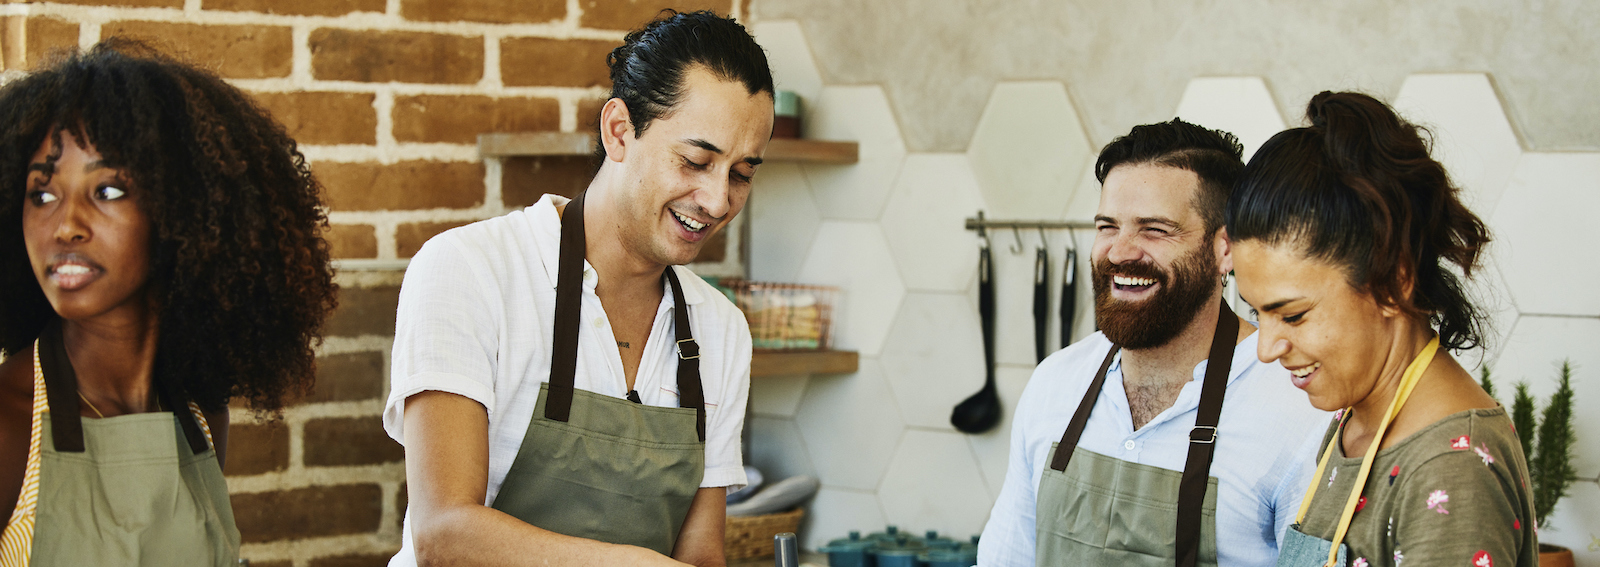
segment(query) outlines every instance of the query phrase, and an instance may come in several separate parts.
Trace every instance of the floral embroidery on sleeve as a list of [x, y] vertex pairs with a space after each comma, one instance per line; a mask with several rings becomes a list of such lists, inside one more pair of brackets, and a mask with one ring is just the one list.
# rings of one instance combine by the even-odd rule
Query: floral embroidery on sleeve
[[1389, 473], [1388, 482], [1391, 487], [1399, 473], [1400, 469], [1399, 465], [1395, 465]]
[[1473, 449], [1478, 456], [1482, 459], [1485, 465], [1489, 465], [1495, 462], [1493, 456], [1488, 453], [1486, 446], [1481, 445]]
[[1466, 435], [1463, 435], [1452, 440], [1450, 445], [1452, 449], [1462, 450], [1470, 448], [1470, 437]]
[[1435, 490], [1429, 494], [1426, 502], [1427, 508], [1442, 514], [1449, 514], [1448, 510], [1444, 509], [1444, 504], [1450, 500], [1445, 490]]
[[1493, 567], [1493, 562], [1491, 557], [1488, 551], [1480, 550], [1473, 556], [1472, 565], [1475, 567]]
[[1399, 565], [1404, 561], [1404, 556], [1400, 550], [1396, 549], [1393, 555], [1393, 561], [1395, 565]]
[[1351, 563], [1351, 567], [1368, 567], [1368, 563], [1366, 559], [1362, 557], [1358, 557]]

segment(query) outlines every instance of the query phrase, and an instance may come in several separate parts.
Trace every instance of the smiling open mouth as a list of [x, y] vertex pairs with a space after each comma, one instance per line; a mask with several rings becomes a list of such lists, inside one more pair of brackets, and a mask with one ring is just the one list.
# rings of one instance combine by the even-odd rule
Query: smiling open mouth
[[1112, 280], [1117, 289], [1128, 291], [1143, 291], [1154, 285], [1157, 281], [1151, 278], [1132, 277], [1117, 275], [1113, 275]]
[[700, 232], [709, 226], [709, 224], [696, 221], [677, 212], [669, 210], [675, 219], [687, 230], [691, 232]]

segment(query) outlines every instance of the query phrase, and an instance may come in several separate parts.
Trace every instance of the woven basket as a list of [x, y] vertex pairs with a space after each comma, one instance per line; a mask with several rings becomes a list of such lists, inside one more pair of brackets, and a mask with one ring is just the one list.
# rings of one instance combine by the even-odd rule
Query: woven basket
[[796, 532], [803, 516], [803, 509], [798, 508], [789, 512], [755, 516], [727, 516], [725, 531], [725, 555], [727, 561], [731, 561], [774, 556], [774, 537], [779, 533]]

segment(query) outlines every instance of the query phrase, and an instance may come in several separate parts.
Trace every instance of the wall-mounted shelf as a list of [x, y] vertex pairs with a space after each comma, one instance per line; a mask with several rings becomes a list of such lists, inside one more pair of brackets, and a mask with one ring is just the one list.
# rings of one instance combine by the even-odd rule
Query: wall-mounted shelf
[[[488, 133], [479, 135], [478, 144], [482, 157], [553, 156], [586, 156], [592, 154], [595, 142], [593, 134], [583, 133], [541, 132], [524, 132], [520, 133]], [[859, 148], [857, 142], [784, 139], [771, 139], [764, 158], [770, 161], [785, 161], [846, 164], [855, 163], [859, 160]]]
[[852, 373], [857, 370], [859, 357], [856, 351], [823, 350], [817, 351], [784, 351], [780, 350], [768, 351], [758, 350], [753, 353], [751, 368], [751, 377], [775, 376], [809, 374], [829, 374]]

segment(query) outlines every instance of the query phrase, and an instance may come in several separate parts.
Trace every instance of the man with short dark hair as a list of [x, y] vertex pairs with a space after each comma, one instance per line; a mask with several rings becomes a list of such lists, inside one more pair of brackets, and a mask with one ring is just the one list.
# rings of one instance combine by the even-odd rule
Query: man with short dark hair
[[609, 56], [613, 95], [601, 110], [598, 135], [604, 158], [587, 191], [570, 201], [550, 194], [526, 209], [445, 232], [429, 241], [411, 261], [400, 295], [385, 429], [405, 446], [409, 502], [401, 550], [390, 565], [441, 563], [468, 565], [722, 565], [726, 489], [746, 484], [739, 448], [748, 389], [752, 342], [743, 316], [729, 300], [685, 268], [713, 233], [724, 228], [744, 205], [773, 127], [773, 82], [764, 53], [740, 24], [707, 12], [668, 15], [631, 34]]
[[1007, 477], [980, 541], [979, 566], [1078, 565], [1273, 565], [1280, 537], [1296, 511], [1308, 462], [1328, 415], [1311, 408], [1280, 365], [1257, 362], [1255, 328], [1234, 314], [1221, 297], [1233, 261], [1222, 217], [1226, 199], [1243, 166], [1240, 146], [1233, 135], [1177, 120], [1137, 127], [1104, 148], [1095, 167], [1102, 186], [1092, 260], [1098, 332], [1047, 358], [1038, 366], [1021, 398], [1014, 420]]

